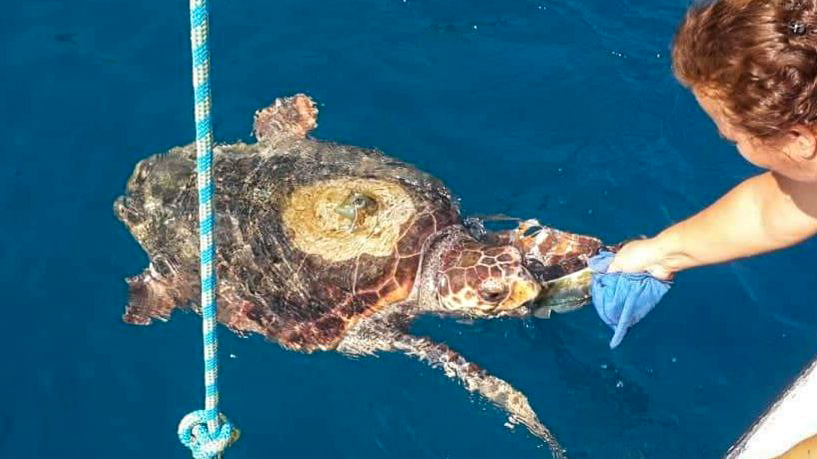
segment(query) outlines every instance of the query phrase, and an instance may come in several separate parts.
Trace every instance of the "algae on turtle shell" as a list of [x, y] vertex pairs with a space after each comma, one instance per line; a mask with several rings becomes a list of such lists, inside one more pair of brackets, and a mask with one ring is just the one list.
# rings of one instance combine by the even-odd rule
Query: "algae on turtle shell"
[[[475, 219], [465, 226], [456, 200], [440, 180], [377, 151], [316, 140], [307, 135], [317, 126], [317, 110], [311, 98], [301, 94], [276, 100], [274, 104], [256, 113], [253, 130], [258, 142], [218, 145], [214, 150], [214, 164], [218, 293], [218, 321], [240, 334], [257, 333], [289, 349], [304, 352], [334, 350], [349, 355], [365, 355], [396, 350], [442, 368], [449, 377], [459, 379], [467, 390], [481, 394], [546, 442], [555, 457], [564, 457], [562, 448], [531, 408], [526, 397], [507, 382], [488, 373], [443, 344], [407, 333], [411, 320], [423, 314], [471, 318], [523, 317], [534, 313], [546, 317], [551, 310], [566, 311], [587, 303], [590, 274], [585, 261], [603, 247], [599, 239], [557, 231], [529, 219], [510, 231], [488, 231]], [[127, 323], [147, 325], [154, 319], [168, 320], [176, 307], [198, 310], [199, 276], [195, 148], [193, 144], [139, 161], [128, 182], [126, 193], [115, 201], [114, 210], [149, 256], [150, 264], [141, 274], [128, 279], [129, 299], [124, 318]]]

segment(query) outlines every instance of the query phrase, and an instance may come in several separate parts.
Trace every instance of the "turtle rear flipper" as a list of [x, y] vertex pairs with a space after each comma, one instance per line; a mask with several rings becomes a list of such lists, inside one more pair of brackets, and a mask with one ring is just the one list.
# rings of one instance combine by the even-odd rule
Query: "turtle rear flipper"
[[531, 433], [546, 442], [554, 459], [565, 459], [564, 450], [550, 431], [541, 422], [531, 407], [526, 396], [505, 381], [489, 374], [485, 370], [470, 362], [461, 355], [444, 344], [436, 343], [427, 338], [401, 334], [393, 344], [394, 348], [429, 364], [443, 369], [447, 376], [459, 379], [469, 392], [477, 392], [510, 415], [512, 420], [525, 425]]
[[254, 120], [253, 135], [261, 142], [273, 145], [286, 140], [293, 140], [304, 139], [308, 133], [317, 127], [317, 118], [318, 110], [313, 100], [305, 94], [297, 94], [293, 96], [276, 99], [273, 104], [256, 112]]
[[195, 293], [190, 287], [185, 288], [183, 283], [163, 279], [155, 274], [153, 269], [148, 268], [139, 275], [125, 279], [129, 287], [128, 303], [123, 318], [126, 323], [137, 325], [149, 325], [154, 318], [164, 321], [168, 320], [174, 308], [186, 306], [192, 299]]

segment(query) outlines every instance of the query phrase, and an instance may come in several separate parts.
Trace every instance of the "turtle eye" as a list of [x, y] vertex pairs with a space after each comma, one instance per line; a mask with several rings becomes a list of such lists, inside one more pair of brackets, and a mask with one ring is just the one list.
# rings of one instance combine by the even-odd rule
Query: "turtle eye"
[[481, 284], [479, 291], [479, 295], [481, 299], [489, 303], [497, 303], [504, 299], [507, 296], [508, 290], [507, 286], [493, 280], [487, 280]]

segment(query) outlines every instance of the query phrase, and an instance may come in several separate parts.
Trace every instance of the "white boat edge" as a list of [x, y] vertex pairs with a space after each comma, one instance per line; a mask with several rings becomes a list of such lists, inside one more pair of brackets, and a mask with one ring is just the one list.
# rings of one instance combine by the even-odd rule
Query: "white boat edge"
[[727, 452], [726, 459], [769, 459], [778, 457], [805, 439], [817, 434], [817, 358], [815, 358], [798, 376], [782, 394]]

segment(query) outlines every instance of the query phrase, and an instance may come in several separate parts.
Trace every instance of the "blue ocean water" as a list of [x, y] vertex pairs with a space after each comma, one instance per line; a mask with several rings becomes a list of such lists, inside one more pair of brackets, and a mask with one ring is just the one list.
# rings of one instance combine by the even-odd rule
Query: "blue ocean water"
[[[711, 123], [671, 75], [667, 46], [687, 0], [451, 0], [259, 1], [213, 1], [212, 38], [215, 133], [219, 141], [250, 140], [252, 112], [277, 97], [303, 90], [322, 104], [316, 137], [380, 149], [440, 177], [460, 196], [466, 213], [503, 213], [535, 218], [565, 230], [594, 234], [610, 242], [655, 232], [703, 207], [755, 170], [719, 139]], [[0, 21], [0, 286], [3, 292], [0, 458], [189, 458], [174, 436], [177, 421], [202, 403], [199, 317], [180, 313], [167, 323], [137, 328], [120, 322], [127, 293], [123, 278], [140, 272], [147, 260], [144, 255], [110, 208], [138, 159], [193, 139], [187, 5], [155, 0], [4, 1]], [[606, 347], [611, 333], [590, 308], [548, 320], [463, 322], [424, 318], [414, 328], [444, 342], [525, 392], [536, 410], [574, 458], [707, 458], [720, 456], [817, 350], [816, 245], [813, 241], [772, 255], [681, 274], [663, 302], [613, 352]], [[509, 429], [501, 412], [465, 391], [439, 371], [399, 355], [353, 360], [331, 353], [302, 356], [256, 338], [241, 339], [222, 331], [222, 410], [243, 429], [242, 439], [228, 451], [227, 458], [548, 458], [547, 448], [521, 428]]]

